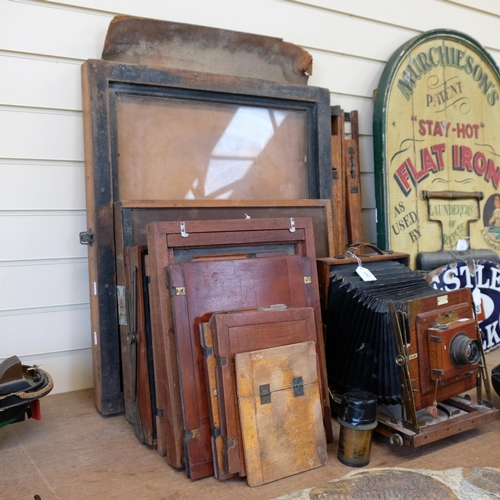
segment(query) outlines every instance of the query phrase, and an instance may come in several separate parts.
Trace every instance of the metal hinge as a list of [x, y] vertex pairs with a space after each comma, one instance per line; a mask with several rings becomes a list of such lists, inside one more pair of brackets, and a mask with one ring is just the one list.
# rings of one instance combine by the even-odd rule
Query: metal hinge
[[203, 350], [203, 354], [205, 357], [214, 355], [213, 354], [213, 348], [209, 347], [203, 347], [202, 350]]
[[220, 366], [226, 366], [228, 363], [228, 361], [226, 357], [216, 357], [217, 365]]
[[94, 239], [94, 234], [91, 228], [90, 227], [87, 231], [81, 232], [80, 231], [79, 236], [80, 244], [92, 246]]
[[271, 402], [271, 397], [270, 384], [259, 385], [260, 402], [262, 405], [265, 404], [270, 404]]
[[116, 289], [117, 293], [118, 311], [118, 315], [119, 325], [124, 326], [128, 326], [127, 318], [126, 297], [126, 291], [124, 286], [117, 286]]
[[304, 395], [304, 387], [303, 378], [304, 377], [300, 376], [298, 377], [294, 377], [292, 381], [292, 385], [293, 389], [294, 397], [296, 397]]

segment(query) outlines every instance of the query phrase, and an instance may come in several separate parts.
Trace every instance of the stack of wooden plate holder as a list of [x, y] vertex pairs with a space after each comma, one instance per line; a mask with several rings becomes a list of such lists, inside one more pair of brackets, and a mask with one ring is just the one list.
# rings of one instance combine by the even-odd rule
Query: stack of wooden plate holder
[[[328, 90], [306, 86], [312, 58], [305, 50], [275, 38], [124, 16], [115, 18], [109, 27], [102, 60], [87, 60], [82, 69], [88, 231], [81, 234], [81, 241], [89, 245], [90, 303], [96, 408], [105, 416], [124, 412], [141, 441], [156, 447], [172, 466], [185, 469], [192, 479], [216, 473], [220, 479], [250, 471], [249, 482], [257, 485], [325, 462], [325, 435], [330, 442], [332, 434], [315, 257], [333, 256], [331, 197], [332, 193], [330, 96]], [[241, 417], [252, 404], [252, 388], [258, 379], [259, 407], [274, 416], [260, 432], [274, 436], [272, 425], [299, 430], [298, 438], [289, 438], [274, 462], [258, 465], [246, 463], [266, 442], [253, 442], [246, 462], [242, 443], [251, 441], [248, 430], [260, 425], [257, 416], [251, 423]], [[231, 147], [233, 136], [228, 138], [230, 156], [221, 158], [214, 148], [241, 110], [263, 116], [271, 135], [263, 143], [255, 128], [238, 135], [256, 149], [250, 157]], [[235, 165], [230, 185], [207, 196], [209, 163], [224, 162], [225, 173]], [[219, 316], [245, 322], [246, 342], [223, 344], [233, 336], [221, 327]], [[251, 169], [242, 178], [236, 166], [250, 161]], [[263, 365], [278, 364], [263, 381]], [[283, 412], [283, 393], [288, 407], [296, 410]], [[205, 130], [207, 116], [214, 129]], [[312, 422], [311, 432], [299, 432]], [[302, 424], [293, 415], [301, 411]]]
[[[123, 236], [133, 234], [131, 221], [147, 214], [147, 208], [129, 210], [120, 203], [116, 206], [119, 222], [117, 226], [118, 255], [123, 257], [123, 270], [127, 315], [127, 342], [123, 344], [131, 392], [132, 418], [138, 437], [165, 453], [169, 464], [178, 468], [185, 467], [189, 477], [196, 479], [214, 474], [220, 479], [249, 474], [249, 484], [256, 485], [326, 463], [325, 430], [330, 442], [333, 438], [328, 392], [312, 219], [307, 217], [169, 222], [154, 222], [147, 224], [147, 246], [128, 246]], [[240, 424], [237, 396], [238, 371], [235, 364], [236, 354], [268, 348], [271, 359], [287, 360], [283, 375], [279, 377], [280, 363], [268, 371], [269, 407], [263, 408], [273, 413], [262, 420], [268, 426], [259, 432], [262, 442], [252, 444], [259, 449], [270, 445], [275, 454], [250, 453], [251, 464], [246, 468], [244, 448], [245, 437]], [[270, 392], [292, 389], [294, 379], [300, 380], [294, 413], [289, 406], [278, 405]], [[286, 421], [294, 431], [285, 436], [286, 447], [271, 446], [278, 435], [282, 438]], [[254, 416], [246, 426], [255, 427], [259, 420]], [[257, 403], [246, 407], [258, 411], [262, 406]], [[282, 433], [277, 434], [271, 425], [281, 426]], [[268, 463], [260, 463], [263, 456], [271, 456]], [[291, 352], [275, 348], [287, 345]], [[302, 426], [313, 431], [297, 432]], [[298, 359], [296, 350], [303, 351]]]

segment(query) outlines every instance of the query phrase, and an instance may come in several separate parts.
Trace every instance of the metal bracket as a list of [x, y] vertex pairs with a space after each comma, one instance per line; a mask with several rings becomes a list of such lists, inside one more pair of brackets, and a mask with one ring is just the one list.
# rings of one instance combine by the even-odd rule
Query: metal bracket
[[193, 430], [186, 430], [185, 433], [185, 440], [189, 440], [194, 439], [200, 437], [200, 431], [199, 429], [195, 429]]
[[352, 146], [348, 148], [349, 159], [350, 163], [350, 175], [352, 179], [355, 179], [356, 177], [356, 170], [354, 162], [354, 155], [355, 151], [353, 147]]
[[312, 282], [312, 277], [310, 276], [304, 276], [304, 280], [303, 278], [304, 284], [311, 284]]
[[124, 286], [117, 286], [116, 289], [117, 293], [118, 313], [118, 319], [119, 325], [124, 326], [128, 326], [127, 310], [126, 297], [126, 290]]
[[228, 363], [228, 361], [226, 357], [218, 357], [216, 356], [217, 365], [223, 367], [221, 366], [226, 366]]
[[181, 296], [186, 295], [185, 287], [172, 287], [171, 290], [171, 296]]
[[270, 384], [265, 384], [259, 386], [260, 401], [262, 405], [271, 403], [271, 397]]
[[92, 246], [92, 245], [94, 241], [94, 234], [91, 228], [90, 227], [87, 231], [81, 232], [79, 234], [79, 238], [80, 244], [85, 245]]
[[294, 218], [290, 218], [290, 226], [289, 230], [292, 234], [293, 233], [296, 231], [295, 222]]
[[300, 376], [298, 377], [294, 377], [292, 381], [292, 385], [293, 389], [294, 397], [296, 397], [304, 395], [304, 387], [303, 378], [304, 377]]
[[180, 226], [181, 236], [184, 237], [188, 237], [189, 235], [190, 234], [186, 232], [185, 227], [185, 222], [180, 222]]
[[213, 348], [209, 347], [203, 347], [202, 350], [203, 350], [203, 354], [205, 357], [212, 356], [214, 353]]

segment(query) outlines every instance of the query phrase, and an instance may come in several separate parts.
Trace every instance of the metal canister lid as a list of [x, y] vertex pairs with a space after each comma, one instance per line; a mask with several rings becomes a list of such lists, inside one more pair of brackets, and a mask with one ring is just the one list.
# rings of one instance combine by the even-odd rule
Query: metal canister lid
[[341, 424], [354, 429], [367, 430], [375, 428], [377, 424], [376, 416], [377, 398], [372, 392], [358, 390], [360, 391], [350, 391], [344, 394], [341, 404], [338, 420]]

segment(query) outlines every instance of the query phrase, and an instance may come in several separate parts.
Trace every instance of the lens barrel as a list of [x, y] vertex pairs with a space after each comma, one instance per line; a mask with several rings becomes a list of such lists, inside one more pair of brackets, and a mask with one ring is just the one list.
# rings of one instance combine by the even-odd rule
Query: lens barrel
[[458, 368], [479, 363], [481, 356], [481, 344], [476, 340], [472, 339], [464, 332], [458, 332], [453, 338], [450, 344], [450, 359], [453, 365]]

